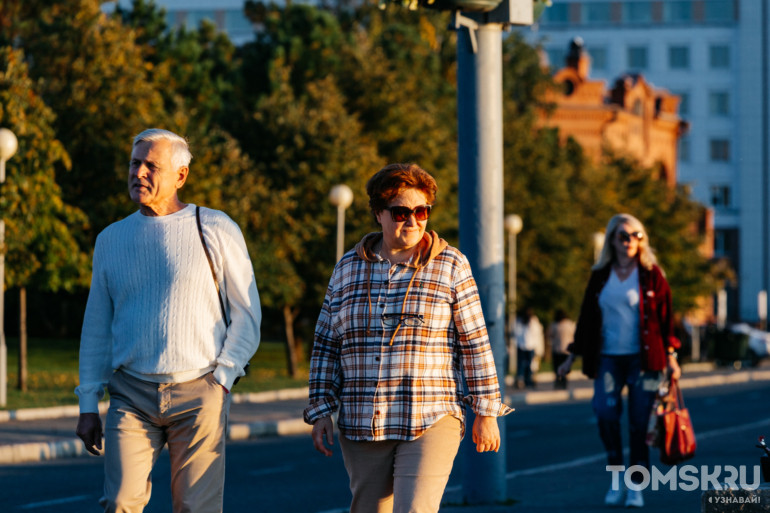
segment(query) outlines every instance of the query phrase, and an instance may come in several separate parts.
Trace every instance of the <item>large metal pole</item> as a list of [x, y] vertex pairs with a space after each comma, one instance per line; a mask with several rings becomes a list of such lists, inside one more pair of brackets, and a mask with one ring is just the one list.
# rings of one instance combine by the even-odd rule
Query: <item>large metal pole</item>
[[5, 407], [7, 403], [7, 349], [4, 331], [4, 264], [5, 256], [4, 245], [5, 225], [4, 221], [0, 216], [0, 407]]
[[[4, 332], [4, 283], [4, 262], [5, 248], [4, 244], [5, 226], [2, 212], [0, 212], [0, 407], [5, 407], [7, 403], [7, 349]], [[15, 154], [18, 148], [18, 141], [14, 133], [10, 130], [6, 128], [0, 128], [0, 184], [4, 183], [6, 178], [5, 167], [5, 162]]]
[[[502, 24], [488, 23], [469, 29], [464, 27], [458, 30], [458, 131], [460, 248], [470, 262], [479, 290], [483, 310], [501, 385], [504, 381], [505, 342], [504, 337], [504, 305], [503, 162], [502, 88]], [[476, 453], [471, 436], [465, 436], [461, 452], [464, 465], [463, 492], [465, 503], [476, 504], [503, 502], [506, 498], [505, 459], [505, 443], [497, 453]], [[499, 424], [502, 437], [505, 442], [505, 421], [502, 417]], [[471, 411], [468, 418], [469, 431], [474, 418]]]

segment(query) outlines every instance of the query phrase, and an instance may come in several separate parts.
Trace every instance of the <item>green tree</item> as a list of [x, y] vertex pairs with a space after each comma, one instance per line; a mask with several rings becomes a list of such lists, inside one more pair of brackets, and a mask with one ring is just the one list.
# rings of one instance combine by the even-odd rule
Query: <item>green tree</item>
[[53, 130], [55, 115], [36, 92], [35, 83], [29, 78], [23, 52], [3, 46], [0, 50], [0, 124], [11, 129], [20, 141], [18, 151], [8, 168], [8, 179], [1, 189], [0, 212], [6, 222], [6, 257], [5, 286], [18, 288], [20, 297], [20, 330], [19, 389], [26, 391], [26, 288], [49, 291], [70, 290], [87, 285], [90, 270], [84, 235], [88, 227], [87, 219], [82, 211], [65, 203], [56, 180], [57, 174], [71, 167], [70, 158]]
[[344, 67], [337, 79], [346, 98], [349, 111], [359, 119], [364, 133], [377, 144], [377, 150], [386, 162], [415, 162], [436, 177], [439, 188], [436, 208], [431, 218], [431, 227], [456, 245], [458, 235], [457, 172], [456, 65], [454, 32], [447, 30], [448, 14], [431, 11], [409, 11], [402, 9], [379, 10], [374, 5], [365, 5], [343, 24], [346, 31], [354, 35], [354, 42], [343, 49]]
[[290, 69], [278, 59], [272, 67], [271, 80], [273, 92], [261, 100], [255, 113], [255, 123], [244, 144], [251, 149], [260, 177], [265, 179], [273, 198], [262, 205], [260, 218], [248, 220], [246, 230], [253, 245], [252, 256], [259, 274], [272, 277], [259, 285], [265, 304], [282, 312], [289, 347], [295, 349], [299, 346], [293, 335], [296, 320], [304, 308], [309, 318], [315, 320], [334, 264], [336, 212], [327, 199], [331, 186], [344, 182], [353, 189], [355, 199], [347, 214], [346, 248], [350, 248], [366, 231], [371, 231], [364, 186], [369, 175], [382, 164], [372, 144], [360, 135], [360, 125], [345, 110], [342, 97], [331, 78], [309, 82], [301, 95], [294, 92], [290, 82]]
[[163, 77], [163, 82], [157, 82], [159, 92], [163, 95], [166, 108], [169, 112], [184, 112], [195, 124], [208, 126], [217, 124], [229, 115], [228, 105], [235, 105], [237, 101], [234, 97], [235, 85], [239, 78], [240, 61], [236, 55], [236, 48], [224, 33], [219, 32], [212, 21], [204, 19], [199, 27], [192, 29], [180, 28], [170, 29], [165, 22], [165, 11], [152, 0], [132, 0], [131, 9], [117, 7], [116, 16], [136, 33], [136, 41], [142, 50], [145, 59], [159, 75]]
[[37, 83], [38, 92], [56, 115], [53, 125], [55, 133], [69, 154], [74, 172], [59, 177], [65, 201], [78, 205], [88, 216], [93, 227], [92, 238], [106, 225], [132, 210], [126, 192], [125, 180], [128, 155], [126, 145], [136, 133], [150, 126], [181, 125], [171, 121], [158, 90], [165, 76], [143, 57], [143, 49], [136, 41], [137, 33], [117, 19], [106, 16], [100, 9], [100, 0], [64, 0], [56, 2], [41, 0], [26, 0], [22, 2], [5, 1], [2, 14], [9, 21], [1, 26], [0, 41], [23, 48], [29, 64], [29, 74]]
[[[354, 11], [334, 16], [331, 12], [304, 5], [289, 5], [285, 9], [248, 1], [247, 10], [253, 21], [263, 26], [255, 42], [242, 48], [243, 76], [239, 83], [249, 88], [237, 94], [247, 103], [258, 103], [261, 96], [270, 93], [272, 63], [281, 61], [289, 70], [288, 82], [294, 94], [302, 95], [308, 83], [323, 79], [331, 80], [344, 97], [344, 109], [359, 121], [362, 134], [374, 144], [383, 162], [416, 162], [434, 175], [439, 183], [439, 204], [430, 223], [445, 237], [456, 240], [457, 233], [456, 117], [454, 75], [454, 34], [445, 29], [448, 18], [444, 13], [427, 12], [420, 14], [396, 9], [383, 12], [368, 4]], [[230, 117], [232, 123], [226, 125], [231, 133], [250, 134], [253, 120], [235, 115]]]

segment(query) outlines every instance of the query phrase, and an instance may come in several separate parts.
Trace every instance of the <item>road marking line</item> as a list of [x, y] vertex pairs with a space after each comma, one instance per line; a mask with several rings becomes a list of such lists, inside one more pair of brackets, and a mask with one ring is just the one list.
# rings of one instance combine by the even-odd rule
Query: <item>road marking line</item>
[[90, 495], [79, 495], [81, 496], [76, 496], [46, 501], [34, 503], [30, 503], [25, 505], [20, 506], [19, 509], [33, 509], [50, 506], [81, 501], [90, 498]]
[[[510, 472], [506, 474], [506, 479], [513, 479], [519, 477], [552, 472], [590, 464], [600, 461], [606, 458], [606, 453], [601, 453], [595, 455], [579, 458], [573, 460], [521, 470]], [[717, 437], [738, 431], [742, 431], [770, 425], [770, 418], [743, 425], [717, 429], [700, 433], [696, 432], [696, 441]], [[450, 487], [446, 487], [446, 491], [455, 492], [462, 490], [462, 484]], [[629, 453], [627, 449], [623, 453], [625, 454]]]

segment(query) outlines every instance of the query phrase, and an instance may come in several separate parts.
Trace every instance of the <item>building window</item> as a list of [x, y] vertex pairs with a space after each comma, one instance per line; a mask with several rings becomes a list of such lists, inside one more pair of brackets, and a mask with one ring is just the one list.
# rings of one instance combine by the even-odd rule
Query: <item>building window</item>
[[732, 255], [734, 250], [735, 244], [737, 240], [737, 230], [733, 229], [714, 229], [714, 257], [723, 257]]
[[688, 92], [684, 91], [677, 91], [672, 93], [680, 98], [679, 109], [679, 116], [685, 116], [690, 114], [690, 96]]
[[554, 72], [564, 67], [566, 63], [566, 59], [567, 51], [561, 47], [555, 48], [547, 48], [546, 53], [548, 58], [548, 62], [552, 72]]
[[646, 47], [641, 47], [633, 46], [628, 48], [627, 54], [628, 62], [628, 67], [632, 70], [646, 70], [648, 63], [648, 55]]
[[554, 3], [544, 11], [541, 19], [543, 24], [562, 25], [566, 25], [569, 21], [569, 4], [561, 3]]
[[730, 186], [726, 185], [715, 185], [710, 187], [711, 205], [717, 208], [729, 208], [731, 205], [731, 190]]
[[666, 23], [687, 23], [691, 21], [693, 17], [692, 12], [692, 1], [688, 0], [670, 0], [663, 3], [663, 18]]
[[647, 1], [627, 1], [622, 3], [622, 20], [624, 24], [632, 25], [639, 24], [648, 24], [652, 22], [652, 3]]
[[711, 91], [709, 94], [709, 113], [713, 116], [729, 116], [729, 93], [725, 91]]
[[709, 49], [709, 60], [710, 68], [715, 69], [728, 69], [730, 66], [730, 47], [726, 45], [711, 45]]
[[593, 69], [601, 71], [606, 71], [608, 68], [608, 64], [607, 47], [589, 47], [588, 52], [591, 59], [591, 64]]
[[668, 51], [669, 57], [669, 65], [670, 69], [683, 69], [685, 70], [690, 68], [690, 58], [689, 47], [685, 46], [671, 46]]
[[735, 21], [736, 15], [735, 3], [734, 0], [708, 0], [704, 2], [704, 21], [709, 22], [730, 22]]
[[582, 3], [582, 21], [587, 24], [597, 24], [595, 25], [608, 24], [611, 22], [611, 11], [610, 2], [596, 2], [592, 3]]
[[729, 162], [730, 158], [730, 141], [726, 139], [712, 139], [710, 142], [710, 160], [714, 162]]
[[678, 161], [685, 163], [689, 163], [691, 158], [690, 153], [690, 138], [685, 136], [680, 138], [678, 142]]

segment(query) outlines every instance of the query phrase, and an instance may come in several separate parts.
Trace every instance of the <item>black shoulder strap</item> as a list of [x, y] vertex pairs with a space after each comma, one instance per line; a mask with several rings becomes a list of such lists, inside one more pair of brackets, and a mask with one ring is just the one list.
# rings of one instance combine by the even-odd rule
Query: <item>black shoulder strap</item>
[[196, 219], [198, 231], [210, 268], [216, 289], [220, 307], [222, 315], [226, 325], [229, 325], [220, 291], [220, 289], [212, 259], [202, 231], [200, 215], [200, 207], [196, 205]]

